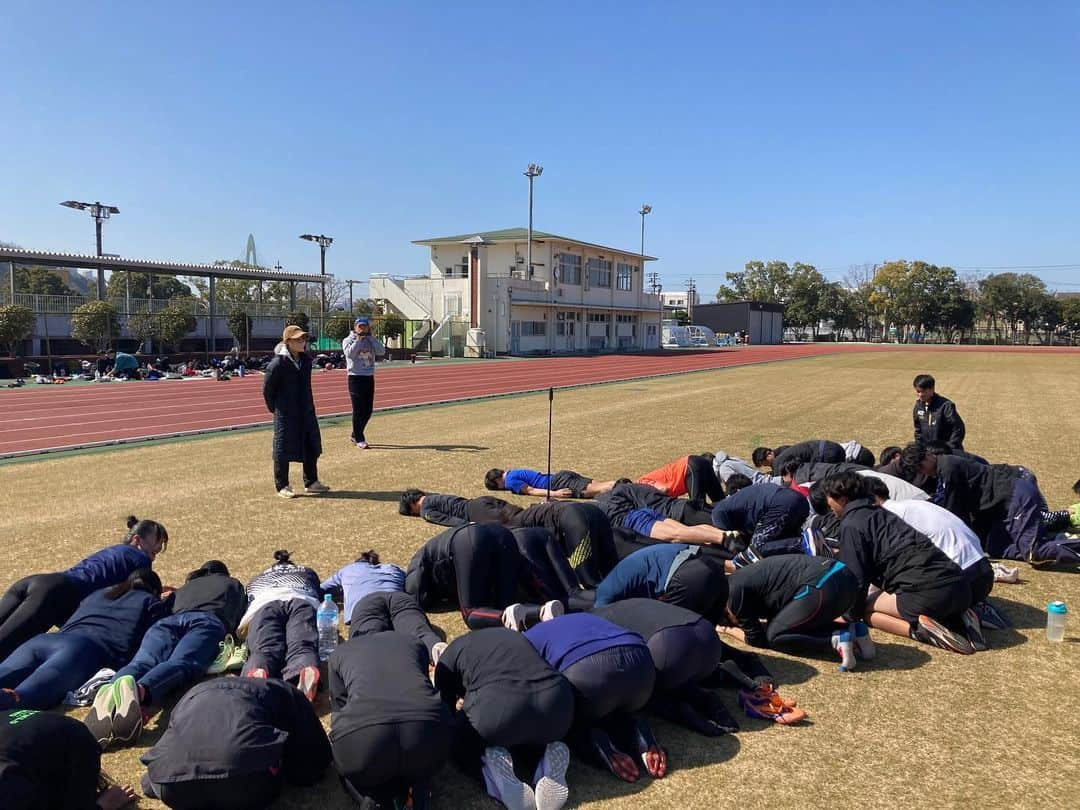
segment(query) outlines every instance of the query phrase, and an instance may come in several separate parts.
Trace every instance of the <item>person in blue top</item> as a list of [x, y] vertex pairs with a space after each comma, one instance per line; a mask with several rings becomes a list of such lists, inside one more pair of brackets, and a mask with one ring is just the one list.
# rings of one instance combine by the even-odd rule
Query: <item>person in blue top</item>
[[150, 567], [157, 554], [165, 550], [169, 538], [165, 527], [153, 520], [142, 520], [130, 515], [127, 519], [128, 532], [122, 542], [94, 553], [63, 572], [30, 575], [14, 583], [0, 599], [0, 661], [6, 658], [23, 642], [67, 621], [83, 599], [93, 591], [122, 582], [135, 570]]
[[384, 592], [405, 592], [405, 571], [393, 564], [382, 564], [376, 551], [370, 550], [362, 553], [354, 562], [344, 566], [321, 584], [323, 592], [333, 594], [336, 601], [343, 602], [343, 614], [346, 624], [351, 623], [351, 618], [357, 603], [370, 594]]
[[138, 379], [138, 370], [139, 364], [137, 359], [133, 355], [119, 351], [108, 353], [113, 361], [113, 365], [112, 369], [109, 373], [109, 377], [117, 377], [127, 379]]
[[507, 469], [491, 468], [485, 475], [485, 488], [495, 491], [507, 490], [520, 495], [547, 496], [559, 498], [591, 498], [608, 491], [614, 486], [615, 481], [597, 482], [593, 479], [571, 470], [561, 470], [549, 475], [532, 469], [522, 468]]
[[741, 552], [732, 558], [736, 568], [748, 564], [755, 558], [778, 554], [797, 553], [801, 550], [801, 527], [809, 515], [810, 507], [806, 497], [795, 490], [768, 482], [754, 484], [745, 476], [736, 474], [728, 478], [724, 485], [727, 496], [713, 507], [712, 525], [725, 530], [737, 530], [750, 537], [749, 552]]
[[574, 721], [569, 737], [571, 748], [588, 760], [599, 761], [618, 777], [631, 783], [641, 775], [633, 758], [624, 752], [628, 750], [639, 756], [651, 776], [662, 779], [667, 769], [666, 753], [656, 742], [644, 720], [634, 715], [650, 700], [655, 685], [656, 671], [649, 649], [641, 636], [591, 613], [576, 613], [558, 617], [527, 630], [524, 635], [544, 660], [570, 682], [574, 695]]
[[716, 624], [722, 618], [727, 599], [727, 584], [723, 561], [701, 553], [700, 547], [683, 544], [657, 544], [639, 549], [622, 560], [596, 589], [595, 607], [599, 608], [617, 601], [634, 597], [658, 599], [692, 610]]
[[346, 360], [348, 387], [352, 409], [352, 433], [350, 438], [358, 449], [367, 449], [368, 445], [365, 436], [365, 431], [373, 410], [375, 383], [374, 377], [376, 358], [386, 355], [386, 346], [371, 334], [370, 320], [365, 316], [355, 319], [353, 330], [342, 342], [342, 350]]
[[131, 659], [148, 628], [169, 611], [160, 598], [162, 587], [160, 579], [150, 568], [135, 570], [124, 582], [113, 587], [96, 591], [85, 599], [71, 618], [57, 633], [43, 633], [20, 645], [0, 666], [0, 710], [15, 708], [50, 708], [59, 704], [67, 692], [78, 687], [102, 667], [118, 668]]

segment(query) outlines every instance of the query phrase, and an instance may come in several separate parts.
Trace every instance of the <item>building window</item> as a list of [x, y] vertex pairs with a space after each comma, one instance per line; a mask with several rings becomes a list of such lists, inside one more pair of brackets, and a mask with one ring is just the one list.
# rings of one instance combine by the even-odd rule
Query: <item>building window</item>
[[464, 255], [461, 259], [461, 263], [444, 268], [444, 277], [449, 278], [460, 278], [464, 279], [469, 277], [469, 257]]
[[588, 321], [592, 323], [608, 323], [610, 320], [610, 315], [606, 313], [597, 313], [593, 312], [588, 314]]
[[582, 257], [574, 254], [566, 253], [562, 253], [557, 256], [556, 269], [557, 275], [556, 280], [561, 283], [571, 285], [581, 285]]
[[619, 262], [617, 266], [617, 289], [620, 291], [632, 291], [632, 273], [637, 268], [633, 265]]
[[522, 321], [520, 333], [522, 337], [541, 337], [546, 335], [546, 321]]
[[631, 314], [618, 314], [616, 317], [618, 323], [636, 323], [636, 316]]
[[591, 287], [601, 287], [610, 288], [612, 281], [611, 275], [612, 265], [611, 261], [597, 258], [591, 258], [587, 260], [587, 264], [589, 283]]

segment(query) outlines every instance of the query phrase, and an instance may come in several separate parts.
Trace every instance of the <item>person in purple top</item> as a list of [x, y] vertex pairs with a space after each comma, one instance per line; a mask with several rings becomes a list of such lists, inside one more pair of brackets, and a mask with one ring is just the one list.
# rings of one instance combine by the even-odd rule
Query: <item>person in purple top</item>
[[14, 583], [0, 599], [0, 661], [6, 658], [23, 642], [56, 626], [63, 625], [75, 611], [81, 600], [96, 590], [123, 582], [135, 569], [150, 568], [157, 554], [165, 550], [169, 538], [166, 529], [159, 522], [128, 516], [127, 521], [128, 532], [122, 542], [94, 553], [63, 572], [30, 575]]
[[574, 723], [569, 736], [570, 746], [588, 760], [601, 762], [618, 777], [629, 782], [636, 781], [640, 773], [632, 757], [623, 752], [629, 749], [639, 756], [651, 776], [661, 779], [667, 771], [666, 752], [660, 747], [643, 719], [634, 715], [649, 701], [655, 687], [656, 671], [649, 649], [641, 636], [591, 613], [576, 613], [557, 617], [526, 630], [524, 635], [547, 663], [570, 682], [575, 698]]
[[324, 592], [333, 594], [336, 601], [343, 602], [344, 609], [343, 614], [346, 624], [349, 624], [356, 605], [364, 598], [373, 593], [385, 593], [405, 592], [405, 571], [393, 564], [381, 564], [377, 551], [369, 550], [361, 554], [355, 561], [343, 567], [322, 583], [321, 587]]
[[507, 469], [491, 468], [485, 475], [485, 487], [492, 491], [507, 490], [520, 495], [548, 496], [562, 498], [590, 498], [610, 490], [616, 481], [597, 482], [593, 479], [571, 470], [562, 470], [549, 474], [526, 468]]

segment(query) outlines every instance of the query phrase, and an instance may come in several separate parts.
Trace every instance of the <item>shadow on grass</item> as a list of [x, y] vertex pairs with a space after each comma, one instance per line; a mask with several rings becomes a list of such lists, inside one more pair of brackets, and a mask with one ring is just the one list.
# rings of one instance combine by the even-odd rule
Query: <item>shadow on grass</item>
[[[1025, 629], [1032, 629], [1046, 626], [1046, 615], [1044, 611], [1022, 602], [1018, 602], [1010, 599], [1002, 598], [996, 589], [987, 600], [1007, 616], [1013, 623], [1015, 627]], [[1002, 631], [989, 631], [995, 635]]]
[[928, 651], [919, 646], [889, 643], [883, 643], [879, 641], [876, 645], [876, 657], [869, 661], [860, 661], [856, 671], [905, 670], [913, 670], [931, 661], [932, 657]]
[[418, 445], [392, 444], [373, 444], [369, 443], [368, 449], [379, 450], [433, 450], [441, 452], [468, 452], [470, 453], [484, 451], [491, 449], [486, 446], [462, 444], [440, 444]]
[[[774, 657], [767, 654], [762, 654], [762, 650], [754, 649], [753, 652], [757, 654], [762, 660], [769, 672], [775, 677], [778, 684], [783, 685], [801, 684], [807, 682], [820, 673], [820, 668], [804, 661], [787, 658]], [[822, 658], [820, 662], [824, 663], [826, 659]], [[830, 657], [829, 662], [834, 661]]]
[[361, 491], [339, 490], [332, 490], [317, 497], [320, 499], [344, 499], [367, 500], [383, 502], [398, 502], [401, 497], [401, 491]]

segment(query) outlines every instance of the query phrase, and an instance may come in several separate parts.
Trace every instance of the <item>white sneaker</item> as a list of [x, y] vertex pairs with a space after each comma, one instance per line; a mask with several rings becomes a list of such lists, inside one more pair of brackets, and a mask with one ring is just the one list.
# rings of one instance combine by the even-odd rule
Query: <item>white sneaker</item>
[[566, 803], [569, 793], [566, 775], [570, 759], [569, 749], [564, 742], [554, 742], [548, 744], [534, 775], [535, 785], [535, 799], [537, 810], [560, 810]]
[[283, 498], [290, 499], [297, 497], [295, 492], [291, 488], [290, 486], [285, 486], [277, 492], [278, 496]]
[[309, 485], [305, 486], [305, 492], [311, 494], [322, 494], [330, 491], [329, 487], [320, 481], [317, 480]]
[[1019, 570], [1017, 567], [1011, 567], [999, 562], [993, 562], [992, 566], [994, 573], [994, 578], [995, 582], [1014, 584], [1018, 583], [1020, 579]]
[[501, 620], [503, 625], [507, 628], [517, 632], [521, 632], [525, 629], [524, 625], [526, 617], [527, 607], [521, 603], [514, 603], [505, 608], [502, 614]]
[[546, 622], [555, 618], [564, 615], [565, 609], [562, 603], [558, 601], [552, 600], [541, 606], [540, 613], [540, 622]]
[[493, 746], [487, 748], [482, 757], [482, 773], [487, 793], [510, 810], [537, 810], [536, 800], [533, 788], [521, 781], [514, 772], [512, 757], [507, 749], [501, 747]]

